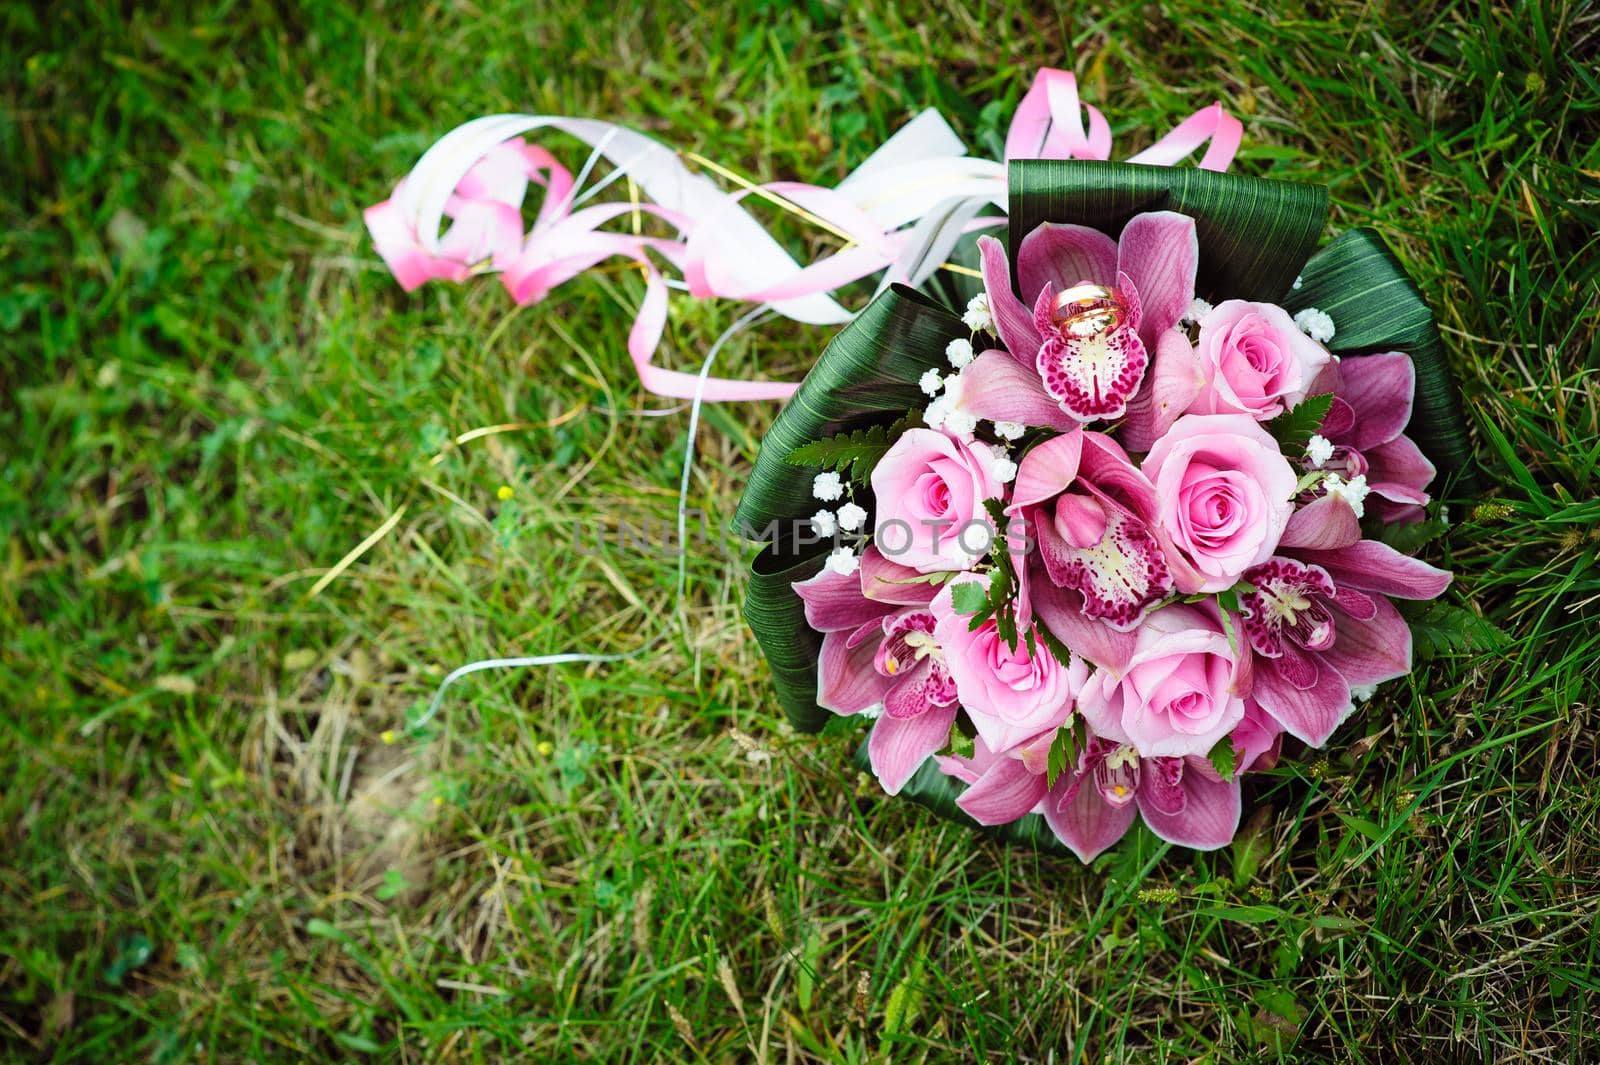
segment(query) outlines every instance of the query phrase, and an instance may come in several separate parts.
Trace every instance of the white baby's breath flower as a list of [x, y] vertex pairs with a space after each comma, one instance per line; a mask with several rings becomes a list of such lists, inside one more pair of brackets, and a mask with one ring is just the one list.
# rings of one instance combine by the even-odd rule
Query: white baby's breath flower
[[996, 476], [1003, 485], [1014, 481], [1018, 471], [1018, 465], [1003, 448], [996, 447], [994, 451], [996, 462]]
[[1182, 320], [1195, 323], [1199, 322], [1212, 312], [1214, 308], [1212, 304], [1200, 297], [1195, 297], [1190, 303], [1184, 313]]
[[867, 516], [866, 510], [853, 502], [848, 502], [839, 509], [837, 519], [839, 527], [848, 532], [858, 531], [863, 527]]
[[962, 319], [963, 323], [973, 332], [992, 331], [993, 323], [987, 293], [979, 292], [969, 301]]
[[830, 570], [842, 576], [850, 576], [856, 573], [861, 562], [852, 547], [842, 546], [833, 550], [828, 557], [826, 564]]
[[816, 474], [813, 484], [813, 497], [823, 501], [835, 501], [842, 497], [845, 489], [839, 474], [835, 470]]
[[1304, 309], [1296, 313], [1293, 318], [1294, 324], [1304, 333], [1319, 343], [1326, 343], [1335, 337], [1335, 327], [1331, 317], [1324, 312], [1314, 307]]
[[993, 426], [997, 436], [1004, 440], [1011, 441], [1018, 439], [1026, 433], [1026, 427], [1023, 423], [1011, 421], [996, 421]]
[[923, 412], [923, 421], [929, 428], [938, 429], [943, 427], [948, 416], [954, 406], [953, 402], [949, 396], [945, 395], [933, 400]]
[[1335, 449], [1331, 441], [1319, 434], [1314, 434], [1309, 439], [1306, 449], [1307, 456], [1313, 468], [1321, 469], [1331, 458]]
[[1351, 685], [1350, 687], [1352, 698], [1358, 702], [1365, 702], [1371, 699], [1377, 690], [1377, 685], [1373, 684], [1366, 685]]
[[1299, 290], [1303, 284], [1303, 276], [1297, 276], [1292, 284], [1292, 289]]
[[1365, 475], [1358, 475], [1347, 480], [1336, 474], [1330, 474], [1323, 480], [1323, 486], [1327, 495], [1345, 499], [1358, 519], [1364, 515], [1364, 500], [1370, 491]]
[[958, 338], [949, 342], [945, 350], [945, 355], [952, 366], [958, 369], [964, 368], [974, 359], [975, 353], [971, 342], [964, 338]]
[[930, 368], [920, 377], [919, 384], [922, 391], [929, 396], [935, 396], [944, 386], [944, 380], [939, 370]]
[[977, 419], [969, 413], [957, 407], [952, 406], [944, 416], [943, 426], [946, 431], [957, 436], [966, 436], [971, 434], [975, 431], [977, 424]]
[[825, 538], [832, 537], [837, 530], [838, 526], [837, 520], [833, 512], [823, 509], [815, 513], [810, 520], [810, 524], [818, 536]]

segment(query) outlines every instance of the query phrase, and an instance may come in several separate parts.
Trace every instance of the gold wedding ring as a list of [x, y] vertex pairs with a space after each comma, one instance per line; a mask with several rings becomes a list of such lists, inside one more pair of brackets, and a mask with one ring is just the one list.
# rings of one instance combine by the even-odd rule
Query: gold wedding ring
[[1088, 337], [1113, 331], [1122, 324], [1125, 314], [1124, 308], [1115, 290], [1095, 284], [1080, 284], [1067, 289], [1056, 295], [1052, 303], [1051, 320], [1060, 328], [1077, 337]]

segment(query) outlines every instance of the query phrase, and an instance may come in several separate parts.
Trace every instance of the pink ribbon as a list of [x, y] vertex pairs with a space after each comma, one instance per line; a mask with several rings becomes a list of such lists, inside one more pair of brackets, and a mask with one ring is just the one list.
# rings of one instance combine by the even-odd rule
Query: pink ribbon
[[[664, 369], [652, 362], [667, 321], [669, 285], [650, 253], [677, 269], [690, 296], [768, 304], [796, 319], [820, 324], [844, 322], [851, 314], [828, 297], [842, 286], [878, 274], [915, 283], [938, 266], [936, 252], [958, 234], [994, 225], [998, 219], [973, 217], [979, 205], [1005, 205], [1004, 166], [971, 158], [936, 113], [923, 113], [836, 188], [780, 181], [728, 194], [715, 189], [660, 146], [631, 131], [592, 121], [516, 116], [476, 120], [447, 135], [396, 188], [393, 196], [363, 212], [374, 246], [407, 292], [430, 280], [461, 282], [479, 273], [496, 272], [517, 305], [538, 302], [557, 286], [614, 257], [632, 260], [645, 276], [645, 295], [628, 337], [628, 352], [645, 390], [665, 397], [711, 401], [786, 399], [797, 383], [738, 381]], [[1111, 130], [1101, 111], [1081, 101], [1072, 72], [1042, 68], [1018, 106], [1005, 140], [1005, 159], [1109, 159]], [[613, 137], [642, 150], [614, 162], [625, 175], [638, 164], [641, 183], [677, 207], [641, 200], [575, 207], [578, 180], [547, 151], [514, 135], [480, 148], [486, 122], [565, 128], [591, 141], [600, 155]], [[1192, 115], [1129, 162], [1172, 166], [1209, 142], [1199, 167], [1222, 172], [1231, 162], [1242, 138], [1242, 125], [1215, 104]], [[746, 200], [761, 193], [777, 198], [848, 241], [844, 248], [803, 266], [791, 260], [744, 208]], [[450, 224], [444, 235], [427, 231], [428, 167], [450, 168], [458, 143], [479, 154], [445, 197], [446, 184], [433, 184]], [[663, 221], [675, 235], [655, 236], [602, 229], [622, 217], [644, 215]], [[531, 184], [544, 190], [533, 226], [525, 232], [522, 205]], [[414, 195], [409, 181], [424, 181]]]

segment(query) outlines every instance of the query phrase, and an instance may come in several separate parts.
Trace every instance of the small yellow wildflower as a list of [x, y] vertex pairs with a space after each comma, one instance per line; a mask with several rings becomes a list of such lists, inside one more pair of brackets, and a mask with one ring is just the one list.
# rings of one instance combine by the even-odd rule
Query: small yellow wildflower
[[496, 496], [501, 501], [506, 501], [511, 499], [514, 495], [514, 491], [512, 487], [508, 485], [503, 484], [497, 489]]

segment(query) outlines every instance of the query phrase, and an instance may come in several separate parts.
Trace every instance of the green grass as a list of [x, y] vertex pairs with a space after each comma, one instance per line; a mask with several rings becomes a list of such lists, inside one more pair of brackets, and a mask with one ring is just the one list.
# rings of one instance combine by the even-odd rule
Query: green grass
[[[1323, 4], [1268, 18], [1268, 4], [1115, 2], [1056, 16], [1044, 5], [674, 7], [610, 5], [549, 15], [533, 4], [393, 6], [360, 15], [247, 1], [123, 14], [106, 4], [4, 8], [0, 356], [0, 696], [0, 1041], [9, 1060], [585, 1060], [1488, 1061], [1598, 1059], [1600, 858], [1599, 671], [1600, 307], [1600, 17], [1580, 3]], [[1451, 599], [1489, 618], [1505, 638], [1433, 658], [1359, 712], [1320, 759], [1299, 758], [1249, 789], [1260, 820], [1235, 849], [1198, 857], [1138, 835], [1090, 869], [985, 843], [907, 804], [883, 801], [848, 767], [853, 738], [788, 734], [739, 613], [745, 555], [711, 548], [689, 559], [687, 608], [677, 623], [672, 556], [571, 549], [569, 523], [665, 521], [673, 514], [687, 415], [648, 419], [622, 345], [638, 279], [621, 271], [564, 287], [546, 304], [515, 311], [494, 282], [401, 294], [368, 245], [358, 217], [439, 133], [469, 116], [507, 109], [595, 115], [627, 122], [764, 178], [836, 179], [919, 107], [939, 105], [976, 149], [990, 153], [1035, 66], [1071, 65], [1128, 152], [1216, 97], [1247, 122], [1239, 172], [1329, 183], [1337, 228], [1370, 223], [1394, 244], [1436, 306], [1492, 487], [1450, 507], [1455, 528], [1426, 555], [1460, 574]], [[690, 502], [716, 519], [730, 511], [772, 408], [708, 410]], [[626, 664], [481, 675], [463, 682], [422, 735], [405, 728], [449, 667], [482, 656], [570, 649], [641, 650]], [[826, 338], [782, 323], [733, 343], [719, 371], [797, 377]], [[679, 305], [662, 359], [691, 367], [740, 307]], [[314, 599], [313, 582], [403, 505], [388, 535]], [[537, 427], [480, 439], [429, 462], [453, 434], [519, 420]]]

